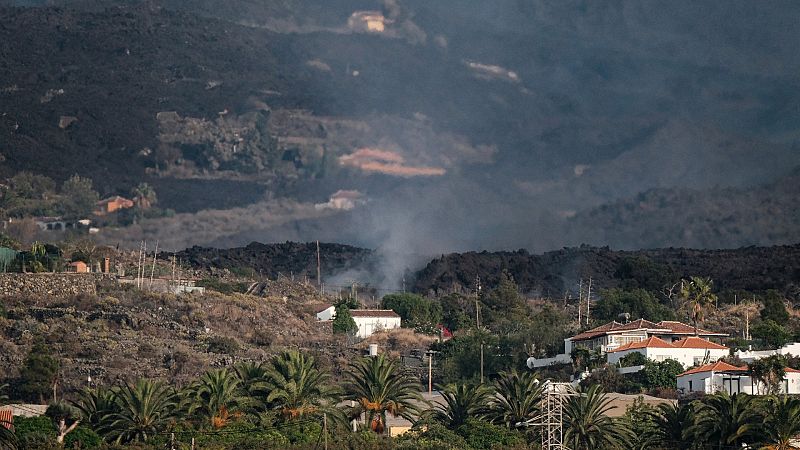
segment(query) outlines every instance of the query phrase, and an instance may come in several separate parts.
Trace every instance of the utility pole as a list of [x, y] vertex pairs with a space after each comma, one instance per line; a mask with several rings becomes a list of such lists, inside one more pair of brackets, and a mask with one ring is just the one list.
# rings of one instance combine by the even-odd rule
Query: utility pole
[[325, 412], [323, 415], [323, 423], [324, 443], [324, 450], [328, 450], [328, 446], [327, 425], [327, 415]]
[[316, 242], [316, 246], [317, 268], [317, 280], [318, 288], [322, 289], [321, 272], [321, 266], [320, 247], [319, 240], [317, 240]]
[[[475, 301], [476, 309], [476, 323], [478, 334], [482, 332], [481, 328], [480, 319], [480, 306], [479, 302], [481, 291], [481, 286], [480, 277], [476, 275], [476, 297]], [[481, 334], [480, 351], [480, 380], [481, 386], [484, 382], [484, 348], [483, 337]]]
[[590, 313], [591, 287], [592, 289], [592, 278], [590, 277], [588, 286], [587, 295], [587, 300], [586, 321], [586, 325], [589, 325]]
[[429, 358], [428, 384], [428, 393], [431, 394], [432, 392], [432, 361], [433, 357], [436, 352], [432, 350], [427, 350], [426, 354]]
[[580, 328], [582, 321], [582, 304], [583, 298], [582, 277], [579, 282], [579, 294], [578, 315], [578, 324], [579, 328]]
[[154, 252], [153, 263], [150, 276], [149, 285], [149, 289], [152, 289], [152, 285], [153, 281], [156, 262], [156, 261], [159, 242], [157, 239], [157, 241]]
[[745, 311], [746, 315], [746, 319], [745, 328], [744, 339], [746, 340], [750, 340], [749, 331], [749, 311], [747, 310]]

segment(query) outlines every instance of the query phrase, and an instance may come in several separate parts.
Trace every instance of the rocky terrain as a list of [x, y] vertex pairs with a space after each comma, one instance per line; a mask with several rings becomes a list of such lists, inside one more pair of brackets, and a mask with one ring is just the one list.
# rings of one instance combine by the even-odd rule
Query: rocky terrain
[[524, 250], [513, 252], [473, 252], [445, 255], [432, 261], [417, 274], [415, 290], [423, 293], [474, 292], [477, 275], [484, 286], [496, 285], [500, 271], [506, 270], [512, 275], [522, 291], [532, 295], [557, 299], [566, 296], [577, 297], [578, 285], [582, 278], [586, 284], [591, 277], [595, 293], [600, 289], [622, 286], [625, 282], [627, 287], [644, 287], [659, 291], [661, 287], [691, 276], [711, 277], [717, 290], [731, 297], [738, 291], [762, 292], [771, 289], [776, 289], [795, 301], [800, 300], [800, 245], [767, 247], [750, 247], [727, 250], [703, 250], [675, 248], [629, 251], [615, 251], [610, 249], [585, 246], [532, 255]]

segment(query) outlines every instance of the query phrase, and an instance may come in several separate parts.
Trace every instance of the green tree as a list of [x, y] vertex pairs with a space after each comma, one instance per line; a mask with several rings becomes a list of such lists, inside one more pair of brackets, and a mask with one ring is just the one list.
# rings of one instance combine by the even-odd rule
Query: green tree
[[771, 397], [766, 400], [767, 403], [764, 409], [767, 413], [764, 422], [764, 439], [765, 449], [770, 450], [789, 450], [797, 448], [794, 443], [797, 436], [800, 435], [800, 399], [784, 395], [779, 397]]
[[770, 320], [780, 324], [781, 323], [787, 323], [789, 319], [789, 314], [786, 309], [783, 298], [777, 290], [768, 290], [764, 299], [764, 306], [760, 313], [761, 319], [765, 321]]
[[616, 288], [600, 291], [600, 298], [592, 310], [592, 315], [595, 320], [603, 323], [617, 319], [621, 313], [630, 313], [633, 320], [642, 318], [653, 321], [674, 320], [676, 316], [671, 309], [659, 303], [652, 293], [643, 289], [625, 290]]
[[758, 441], [758, 436], [763, 420], [758, 411], [752, 397], [745, 394], [728, 395], [726, 391], [706, 396], [707, 397], [694, 402], [695, 419], [694, 423], [690, 428], [690, 432], [695, 437], [696, 443], [701, 443], [713, 448], [739, 448]]
[[619, 360], [619, 367], [630, 367], [634, 366], [645, 365], [648, 361], [647, 357], [643, 354], [638, 352], [632, 352], [627, 355]]
[[542, 386], [536, 378], [535, 374], [529, 371], [519, 372], [514, 368], [510, 371], [500, 372], [494, 384], [496, 393], [492, 402], [490, 415], [495, 422], [503, 424], [508, 428], [519, 428], [525, 422], [535, 418], [540, 413], [540, 403], [542, 399]]
[[463, 384], [445, 386], [441, 391], [442, 399], [445, 402], [441, 404], [436, 404], [433, 410], [433, 417], [439, 422], [451, 429], [455, 429], [466, 423], [467, 419], [472, 418], [482, 418], [487, 415], [490, 396], [492, 395], [492, 391], [485, 386], [477, 385], [471, 385]]
[[654, 426], [651, 433], [650, 441], [654, 447], [660, 450], [688, 450], [693, 448], [694, 437], [690, 431], [690, 427], [694, 421], [694, 414], [692, 404], [686, 404], [682, 405], [670, 402], [659, 404], [654, 411], [651, 412]]
[[57, 402], [49, 405], [45, 413], [45, 415], [51, 419], [57, 432], [56, 442], [63, 443], [66, 436], [71, 432], [77, 428], [80, 423], [80, 412], [68, 404], [63, 402]]
[[698, 324], [703, 322], [705, 314], [705, 310], [716, 301], [717, 297], [712, 291], [713, 283], [710, 278], [692, 277], [688, 280], [682, 280], [681, 295], [691, 314], [695, 329], [695, 334], [697, 334]]
[[141, 210], [147, 210], [157, 203], [157, 196], [155, 191], [148, 183], [142, 182], [132, 189], [131, 194], [136, 207]]
[[296, 419], [328, 409], [337, 402], [337, 391], [329, 385], [329, 375], [318, 369], [314, 358], [295, 350], [290, 350], [282, 353], [274, 358], [264, 377], [268, 393], [265, 401], [269, 408], [279, 412], [284, 419]]
[[240, 381], [240, 385], [245, 393], [251, 393], [256, 385], [263, 382], [267, 369], [266, 365], [262, 363], [248, 362], [244, 362], [237, 364], [234, 368], [236, 374]]
[[240, 413], [240, 409], [246, 401], [245, 397], [241, 395], [239, 379], [234, 372], [225, 368], [206, 372], [194, 383], [190, 386], [187, 398], [188, 404], [188, 413], [190, 417], [202, 418], [204, 424], [215, 429], [223, 428]]
[[171, 419], [176, 412], [176, 394], [172, 388], [159, 381], [140, 379], [134, 384], [127, 383], [121, 386], [115, 393], [114, 400], [117, 408], [104, 418], [98, 432], [108, 440], [119, 443], [146, 441], [165, 429]]
[[626, 448], [628, 437], [626, 431], [606, 414], [612, 409], [611, 401], [601, 390], [598, 385], [589, 387], [587, 391], [578, 391], [577, 395], [571, 396], [564, 406], [564, 444], [570, 448], [581, 449]]
[[440, 303], [432, 301], [415, 294], [407, 293], [399, 293], [385, 295], [382, 300], [382, 307], [386, 309], [391, 309], [401, 316], [403, 326], [409, 328], [419, 328], [432, 329], [442, 321], [442, 307]]
[[767, 346], [771, 348], [779, 348], [786, 344], [791, 338], [791, 334], [786, 328], [772, 320], [762, 320], [752, 326], [751, 331], [753, 338], [759, 339]]
[[59, 361], [50, 355], [49, 347], [42, 343], [35, 343], [25, 359], [23, 367], [20, 372], [20, 392], [25, 399], [37, 401], [44, 404], [44, 399], [49, 395], [54, 393], [60, 368]]
[[671, 359], [667, 359], [663, 361], [655, 361], [649, 360], [644, 364], [644, 368], [641, 372], [644, 387], [648, 389], [661, 388], [676, 388], [676, 377], [684, 371], [683, 366], [678, 361]]
[[82, 423], [94, 429], [100, 427], [102, 420], [111, 413], [116, 410], [115, 396], [113, 390], [104, 387], [88, 388], [78, 392], [76, 398], [70, 403], [80, 411]]
[[529, 313], [525, 300], [519, 295], [518, 288], [513, 278], [506, 270], [501, 272], [499, 282], [496, 288], [491, 291], [488, 296], [484, 296], [480, 302], [486, 307], [481, 312], [485, 317], [484, 323], [489, 326], [496, 325], [506, 325], [508, 322], [515, 323], [528, 317]]
[[787, 366], [786, 358], [782, 355], [774, 355], [767, 357], [754, 360], [747, 365], [751, 376], [757, 383], [757, 393], [774, 395], [780, 392], [782, 383], [785, 377], [785, 370]]
[[456, 432], [463, 437], [467, 444], [467, 448], [479, 450], [485, 450], [509, 448], [516, 448], [525, 444], [525, 439], [519, 432], [484, 421], [473, 418], [469, 418], [464, 424], [456, 429]]
[[474, 298], [471, 299], [462, 295], [453, 293], [439, 299], [442, 309], [443, 319], [443, 323], [451, 332], [468, 328], [475, 325], [474, 308]]
[[422, 401], [419, 382], [412, 376], [402, 371], [395, 360], [389, 359], [382, 354], [375, 357], [364, 357], [350, 364], [345, 385], [345, 399], [355, 401], [357, 405], [353, 412], [356, 417], [362, 413], [366, 413], [366, 418], [370, 425], [370, 429], [380, 434], [384, 432], [387, 413], [412, 420], [419, 414], [418, 403]]
[[350, 309], [345, 305], [341, 304], [336, 306], [335, 311], [335, 316], [332, 323], [333, 333], [353, 335], [359, 330], [350, 312]]
[[74, 175], [62, 184], [62, 195], [65, 197], [62, 205], [64, 216], [69, 219], [83, 219], [90, 215], [94, 210], [99, 200], [99, 194], [93, 190], [92, 180], [88, 178], [84, 178], [77, 175]]
[[654, 408], [646, 403], [642, 396], [638, 396], [631, 405], [627, 408], [625, 413], [621, 420], [621, 424], [628, 430], [629, 438], [627, 449], [634, 450], [649, 450], [653, 448], [655, 440], [654, 435], [656, 426], [653, 418]]

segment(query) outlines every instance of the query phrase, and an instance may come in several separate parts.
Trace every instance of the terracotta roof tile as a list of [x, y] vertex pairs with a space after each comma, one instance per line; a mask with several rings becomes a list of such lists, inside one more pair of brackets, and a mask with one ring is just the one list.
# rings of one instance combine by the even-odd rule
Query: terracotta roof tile
[[717, 362], [708, 364], [687, 370], [679, 375], [678, 376], [690, 375], [691, 374], [706, 372], [747, 372], [747, 366], [736, 367], [723, 361], [719, 361]]
[[723, 345], [711, 342], [705, 339], [700, 338], [696, 336], [689, 336], [673, 343], [675, 347], [683, 348], [704, 349], [729, 350], [727, 349], [729, 348]]
[[616, 349], [609, 351], [609, 353], [617, 352], [627, 350], [639, 349], [644, 348], [676, 348], [673, 344], [667, 342], [657, 337], [653, 336], [643, 341], [626, 344]]
[[[675, 321], [662, 321], [656, 324], [657, 327], [666, 329], [670, 330], [674, 334], [688, 334], [693, 335], [695, 334], [695, 330], [694, 326], [688, 325], [681, 322]], [[719, 336], [728, 336], [724, 333], [718, 333], [698, 328], [697, 333], [698, 335]]]

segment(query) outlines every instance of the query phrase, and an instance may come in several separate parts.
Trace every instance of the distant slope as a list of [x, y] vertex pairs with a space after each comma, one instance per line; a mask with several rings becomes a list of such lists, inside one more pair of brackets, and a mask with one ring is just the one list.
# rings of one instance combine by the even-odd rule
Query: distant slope
[[[177, 253], [176, 256], [196, 269], [217, 273], [225, 269], [240, 273], [247, 272], [260, 277], [276, 278], [280, 275], [288, 276], [293, 275], [300, 278], [307, 277], [312, 281], [316, 279], [316, 243], [299, 243], [291, 242], [272, 244], [263, 244], [255, 242], [243, 247], [224, 249], [193, 247]], [[372, 250], [332, 243], [320, 243], [320, 257], [323, 278], [337, 275], [351, 269], [369, 270], [373, 254]], [[162, 258], [172, 258], [171, 254], [163, 253]]]
[[417, 274], [415, 290], [422, 293], [434, 292], [440, 294], [455, 291], [469, 291], [474, 289], [476, 276], [480, 276], [483, 286], [490, 289], [498, 282], [499, 273], [505, 269], [513, 276], [523, 292], [553, 298], [562, 298], [568, 290], [576, 298], [579, 280], [592, 278], [594, 290], [620, 285], [620, 280], [615, 274], [623, 261], [629, 258], [645, 258], [660, 266], [665, 278], [677, 280], [691, 276], [710, 276], [718, 289], [759, 291], [777, 289], [791, 296], [800, 296], [800, 244], [788, 246], [755, 247], [727, 250], [699, 250], [672, 248], [628, 252], [585, 246], [533, 255], [523, 250], [515, 252], [473, 252], [445, 255], [432, 261]]
[[580, 213], [569, 221], [568, 232], [572, 242], [600, 242], [619, 248], [652, 248], [666, 245], [688, 247], [717, 248], [752, 245], [785, 244], [796, 242], [800, 232], [800, 167], [788, 175], [773, 183], [749, 189], [737, 188], [717, 188], [703, 191], [688, 189], [655, 189], [644, 192], [634, 197], [608, 204]]

